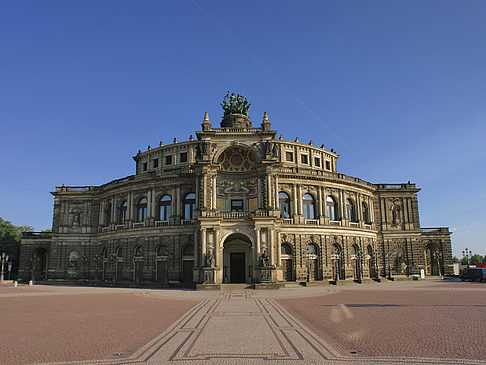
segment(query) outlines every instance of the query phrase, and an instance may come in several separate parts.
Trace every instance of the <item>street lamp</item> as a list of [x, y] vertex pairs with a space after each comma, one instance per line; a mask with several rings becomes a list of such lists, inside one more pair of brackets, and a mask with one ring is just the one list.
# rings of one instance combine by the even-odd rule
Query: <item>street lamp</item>
[[378, 262], [378, 252], [375, 248], [374, 254], [373, 252], [374, 258], [374, 262], [375, 270], [376, 280], [379, 281], [380, 281], [379, 269]]
[[392, 276], [390, 260], [391, 260], [392, 251], [390, 249], [385, 255], [386, 258], [388, 263], [388, 278], [389, 280], [393, 280], [393, 276]]
[[336, 285], [339, 280], [339, 265], [340, 253], [336, 253], [331, 255], [331, 259], [333, 263], [334, 273], [334, 278]]
[[99, 278], [98, 279], [99, 265], [100, 256], [99, 255], [95, 255], [94, 257], [95, 265], [96, 272], [95, 273], [95, 281], [98, 282]]
[[469, 269], [470, 261], [471, 257], [472, 259], [472, 251], [467, 248], [463, 251], [462, 250], [463, 259], [464, 257], [466, 258], [467, 266]]
[[363, 253], [361, 249], [358, 249], [356, 253], [356, 262], [358, 274], [358, 279], [361, 284], [363, 277], [362, 267], [362, 263]]
[[442, 253], [434, 250], [433, 255], [437, 260], [438, 274], [440, 276], [442, 276], [441, 271], [440, 259], [442, 258]]
[[7, 255], [3, 252], [2, 251], [1, 258], [1, 266], [0, 277], [0, 281], [3, 281], [4, 279], [4, 264], [8, 262], [8, 255]]
[[87, 269], [87, 265], [89, 264], [88, 258], [89, 259], [87, 255], [83, 255], [82, 259], [83, 263], [83, 281], [85, 282], [87, 281], [87, 277], [86, 273]]
[[115, 283], [117, 280], [117, 273], [118, 255], [115, 253], [114, 253], [110, 255], [110, 260], [112, 261], [113, 265], [113, 282]]

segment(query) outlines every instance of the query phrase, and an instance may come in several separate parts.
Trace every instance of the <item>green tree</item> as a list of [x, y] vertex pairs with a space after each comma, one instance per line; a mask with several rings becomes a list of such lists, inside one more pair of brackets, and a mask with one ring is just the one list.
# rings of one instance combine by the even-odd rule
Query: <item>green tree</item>
[[453, 258], [453, 263], [460, 263], [460, 261], [455, 255]]
[[15, 226], [9, 221], [3, 220], [0, 216], [0, 253], [4, 252], [5, 254], [9, 256], [9, 261], [13, 262], [12, 272], [15, 273], [18, 271], [19, 260], [20, 246], [20, 242], [21, 236], [23, 232], [32, 232], [34, 231], [33, 227], [29, 226]]
[[474, 254], [471, 258], [470, 260], [470, 264], [472, 265], [476, 265], [478, 263], [483, 263], [484, 257], [478, 254]]

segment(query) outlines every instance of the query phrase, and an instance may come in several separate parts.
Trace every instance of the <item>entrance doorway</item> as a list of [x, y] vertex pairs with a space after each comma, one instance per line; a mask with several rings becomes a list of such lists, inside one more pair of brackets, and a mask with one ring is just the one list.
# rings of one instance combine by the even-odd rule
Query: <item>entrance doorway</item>
[[251, 281], [253, 262], [251, 251], [252, 244], [250, 240], [246, 235], [239, 233], [234, 233], [227, 237], [224, 242], [223, 257], [223, 283], [246, 283], [247, 280]]
[[230, 255], [230, 281], [233, 283], [245, 283], [245, 253], [239, 252], [231, 252]]
[[282, 243], [281, 248], [281, 262], [283, 274], [283, 280], [286, 281], [292, 281], [293, 260], [292, 249], [290, 245], [286, 243]]

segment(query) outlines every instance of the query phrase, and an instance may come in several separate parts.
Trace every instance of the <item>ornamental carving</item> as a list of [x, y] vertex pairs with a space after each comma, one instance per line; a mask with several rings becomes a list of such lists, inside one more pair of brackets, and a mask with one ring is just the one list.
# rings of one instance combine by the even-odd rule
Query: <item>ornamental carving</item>
[[289, 243], [293, 245], [295, 241], [295, 240], [293, 235], [281, 234], [281, 242], [284, 242]]
[[256, 157], [252, 151], [246, 147], [240, 146], [234, 146], [228, 148], [223, 152], [219, 155], [217, 162], [221, 167], [222, 171], [237, 172], [242, 172], [252, 170], [256, 161]]

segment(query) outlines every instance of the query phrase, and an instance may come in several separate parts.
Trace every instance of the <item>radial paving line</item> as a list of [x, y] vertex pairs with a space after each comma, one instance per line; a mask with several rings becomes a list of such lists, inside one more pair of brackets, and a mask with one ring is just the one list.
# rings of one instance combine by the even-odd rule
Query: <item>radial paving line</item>
[[[52, 364], [112, 364], [144, 364], [148, 365], [163, 364], [338, 364], [475, 364], [486, 364], [486, 361], [457, 359], [406, 357], [389, 357], [385, 356], [367, 357], [349, 354], [337, 340], [331, 338], [325, 339], [316, 334], [293, 316], [266, 294], [253, 291], [229, 291], [216, 293], [191, 309], [166, 330], [128, 357], [112, 359], [49, 363]], [[143, 291], [137, 295], [151, 295], [151, 292]]]

